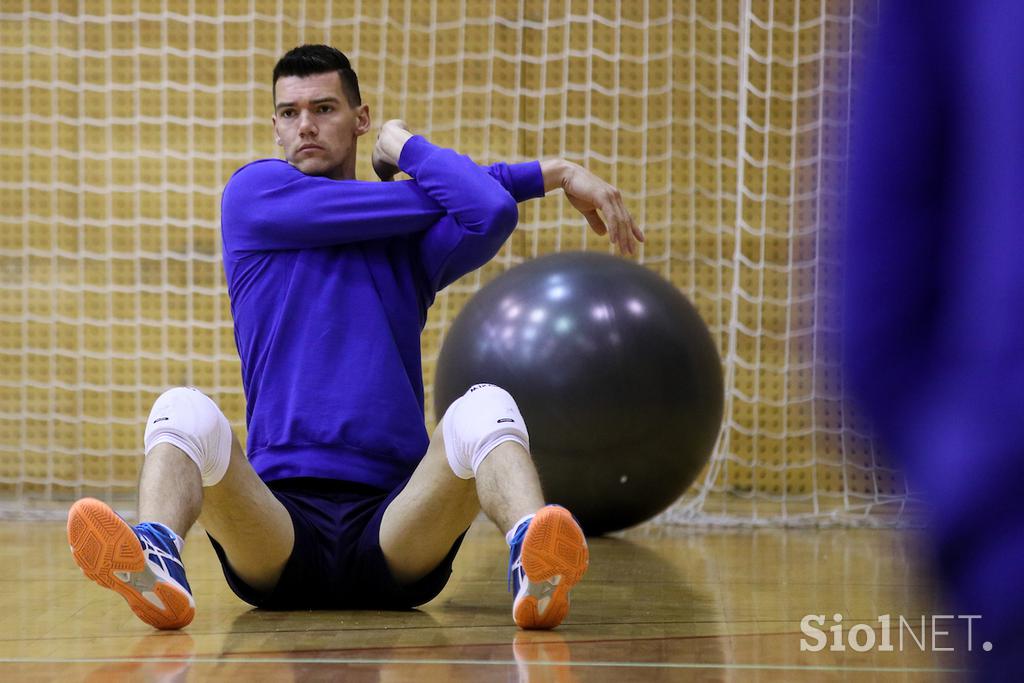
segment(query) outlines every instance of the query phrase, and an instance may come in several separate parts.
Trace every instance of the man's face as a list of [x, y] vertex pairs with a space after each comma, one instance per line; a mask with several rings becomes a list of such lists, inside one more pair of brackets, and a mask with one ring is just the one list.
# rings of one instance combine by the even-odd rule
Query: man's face
[[304, 173], [338, 179], [351, 179], [355, 178], [356, 146], [357, 138], [367, 132], [371, 126], [367, 105], [352, 107], [344, 95], [339, 74], [333, 71], [304, 77], [288, 76], [279, 78], [275, 87], [275, 113], [272, 119], [277, 144], [283, 147], [286, 160]]

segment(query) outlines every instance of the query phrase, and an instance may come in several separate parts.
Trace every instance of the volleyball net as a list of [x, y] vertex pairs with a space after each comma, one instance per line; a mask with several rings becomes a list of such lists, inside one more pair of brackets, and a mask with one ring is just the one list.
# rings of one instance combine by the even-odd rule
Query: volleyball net
[[[874, 442], [845, 398], [838, 359], [839, 242], [857, 54], [873, 21], [871, 6], [853, 0], [709, 2], [577, 0], [498, 0], [473, 2], [228, 0], [208, 5], [187, 0], [97, 0], [76, 4], [9, 0], [0, 10], [0, 512], [11, 517], [43, 514], [85, 494], [133, 506], [145, 416], [157, 394], [174, 385], [196, 385], [218, 402], [245, 443], [244, 401], [220, 256], [219, 196], [232, 171], [253, 159], [278, 155], [270, 132], [271, 70], [282, 52], [300, 43], [329, 42], [350, 55], [375, 122], [400, 117], [437, 144], [456, 148], [482, 163], [560, 157], [581, 163], [619, 187], [647, 237], [640, 262], [669, 279], [694, 302], [710, 329], [723, 359], [727, 390], [723, 431], [712, 460], [690, 492], [657, 521], [661, 523], [893, 525], [910, 520], [905, 479], [879, 461]], [[523, 205], [520, 226], [495, 260], [439, 294], [422, 337], [429, 425], [433, 375], [443, 335], [463, 305], [483, 284], [519, 262], [555, 251], [609, 249], [560, 196]], [[372, 179], [367, 139], [359, 158], [358, 176]]]

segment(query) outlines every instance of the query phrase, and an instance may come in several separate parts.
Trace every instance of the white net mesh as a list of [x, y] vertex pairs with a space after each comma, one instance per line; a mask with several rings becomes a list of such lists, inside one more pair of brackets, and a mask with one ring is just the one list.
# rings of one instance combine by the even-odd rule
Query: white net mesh
[[[211, 5], [187, 0], [3, 1], [0, 19], [0, 492], [5, 513], [24, 515], [87, 494], [130, 504], [134, 496], [144, 418], [157, 393], [179, 383], [199, 386], [220, 404], [244, 441], [244, 404], [220, 259], [219, 194], [232, 170], [252, 159], [276, 155], [269, 130], [271, 70], [280, 53], [304, 41], [333, 43], [351, 56], [374, 119], [401, 117], [438, 144], [455, 147], [483, 163], [561, 156], [581, 163], [618, 185], [648, 237], [641, 261], [679, 286], [703, 313], [726, 363], [727, 394], [724, 432], [712, 461], [694, 489], [660, 520], [721, 523], [898, 523], [907, 519], [904, 478], [878, 464], [871, 441], [845, 404], [836, 359], [835, 228], [841, 215], [853, 58], [872, 18], [855, 0], [728, 2], [495, 0], [474, 2], [225, 0]], [[493, 263], [449, 288], [437, 300], [423, 338], [427, 406], [440, 343], [452, 319], [482, 283], [522, 260], [561, 249], [608, 249], [560, 197], [525, 205], [519, 229]], [[370, 178], [369, 145], [364, 142], [358, 175]]]

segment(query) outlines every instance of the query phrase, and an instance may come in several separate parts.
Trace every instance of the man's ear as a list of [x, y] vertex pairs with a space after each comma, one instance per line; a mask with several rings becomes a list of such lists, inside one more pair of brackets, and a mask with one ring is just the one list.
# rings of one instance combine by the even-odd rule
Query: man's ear
[[276, 116], [272, 116], [272, 125], [274, 132], [274, 136], [275, 144], [283, 147], [283, 143], [280, 137], [277, 133], [276, 126], [277, 122], [276, 120]]
[[356, 109], [356, 123], [355, 132], [357, 136], [363, 135], [370, 131], [372, 125], [369, 107], [367, 104], [361, 104]]

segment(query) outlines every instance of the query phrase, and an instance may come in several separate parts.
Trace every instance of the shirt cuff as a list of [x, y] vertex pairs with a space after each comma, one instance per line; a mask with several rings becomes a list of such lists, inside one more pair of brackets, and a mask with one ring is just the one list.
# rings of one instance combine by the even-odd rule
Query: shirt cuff
[[404, 143], [398, 164], [401, 170], [414, 177], [417, 170], [422, 163], [435, 151], [439, 148], [420, 135], [415, 135]]
[[545, 196], [544, 181], [539, 160], [521, 163], [507, 164], [512, 186], [510, 193], [517, 203]]

